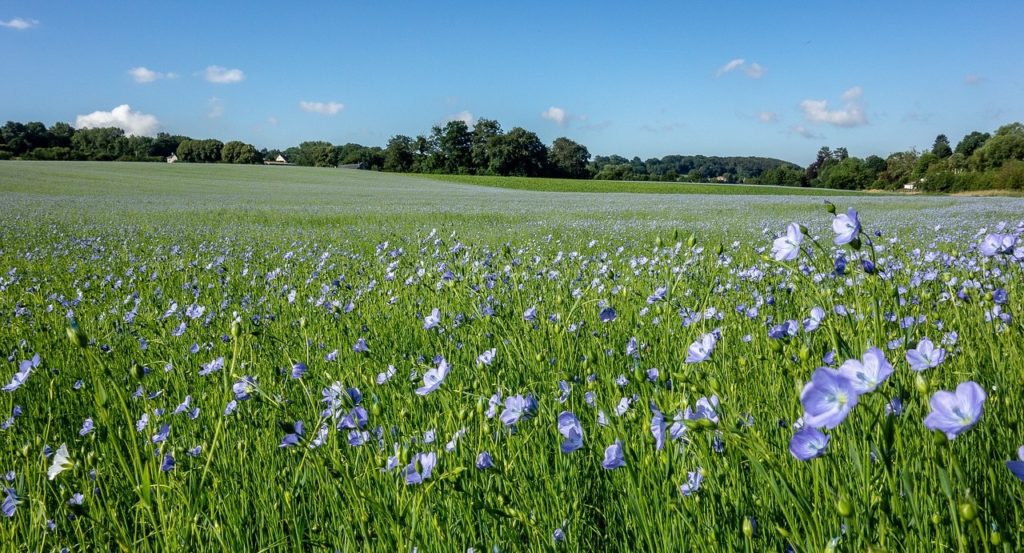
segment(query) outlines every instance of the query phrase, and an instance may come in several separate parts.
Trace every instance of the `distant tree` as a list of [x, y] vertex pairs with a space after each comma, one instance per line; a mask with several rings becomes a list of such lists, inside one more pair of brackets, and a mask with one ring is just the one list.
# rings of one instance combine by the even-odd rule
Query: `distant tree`
[[496, 146], [496, 140], [504, 133], [499, 123], [495, 120], [481, 118], [476, 123], [471, 133], [471, 138], [470, 155], [473, 172], [483, 174], [489, 171], [492, 152]]
[[999, 168], [1004, 163], [1010, 160], [1024, 160], [1024, 126], [1020, 123], [1012, 123], [999, 128], [994, 135], [972, 154], [975, 166], [983, 170]]
[[825, 169], [819, 175], [820, 184], [828, 188], [848, 190], [857, 190], [866, 188], [873, 182], [874, 177], [861, 159], [854, 157], [848, 157], [840, 161], [826, 165]]
[[[574, 141], [564, 137], [555, 139], [548, 154], [548, 158], [553, 169], [555, 176], [580, 179], [589, 177], [588, 164], [591, 156], [586, 147]], [[676, 175], [673, 169], [671, 174]]]
[[213, 139], [198, 140], [188, 139], [180, 142], [176, 153], [178, 159], [185, 162], [206, 163], [215, 163], [221, 160], [221, 155], [223, 144], [219, 140]]
[[146, 161], [150, 156], [150, 151], [152, 146], [153, 138], [139, 135], [134, 135], [126, 138], [125, 150], [120, 159], [128, 161]]
[[412, 170], [414, 161], [414, 142], [412, 138], [404, 135], [396, 135], [389, 140], [384, 152], [384, 157], [383, 170], [393, 172], [409, 172]]
[[70, 148], [72, 138], [76, 130], [69, 124], [65, 122], [57, 122], [52, 125], [49, 130], [51, 147], [57, 147]]
[[100, 161], [110, 161], [120, 159], [128, 151], [127, 142], [123, 129], [109, 127], [105, 128], [78, 129], [72, 138], [72, 155], [77, 159]]
[[935, 140], [932, 148], [931, 153], [941, 159], [951, 156], [953, 152], [949, 140], [945, 134], [939, 134]]
[[886, 160], [886, 169], [882, 175], [882, 180], [888, 184], [890, 188], [895, 188], [903, 184], [910, 182], [913, 177], [913, 173], [919, 156], [915, 149], [910, 151], [898, 152], [889, 155]]
[[472, 136], [467, 124], [462, 120], [449, 121], [444, 127], [436, 126], [432, 129], [431, 141], [435, 146], [430, 164], [431, 169], [446, 173], [455, 174], [471, 172], [472, 162]]
[[149, 155], [156, 157], [167, 157], [176, 152], [180, 143], [184, 140], [188, 140], [188, 137], [172, 135], [165, 132], [160, 132], [153, 140], [150, 148]]
[[323, 143], [312, 147], [309, 152], [307, 158], [312, 166], [317, 167], [336, 167], [339, 163], [339, 152], [330, 143]]
[[992, 136], [988, 133], [984, 133], [977, 131], [973, 131], [964, 137], [956, 146], [955, 153], [960, 154], [968, 158]]
[[497, 175], [516, 176], [541, 176], [544, 172], [548, 163], [546, 146], [542, 143], [537, 135], [520, 127], [516, 127], [507, 133], [495, 139], [495, 147], [491, 155], [490, 172]]
[[262, 155], [253, 145], [238, 141], [229, 141], [223, 145], [221, 153], [221, 159], [224, 163], [241, 164], [253, 164], [262, 163], [263, 159]]

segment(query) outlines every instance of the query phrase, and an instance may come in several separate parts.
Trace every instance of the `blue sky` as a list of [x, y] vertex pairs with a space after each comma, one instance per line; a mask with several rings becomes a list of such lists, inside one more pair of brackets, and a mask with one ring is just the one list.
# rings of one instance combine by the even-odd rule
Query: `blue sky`
[[641, 3], [570, 2], [179, 2], [169, 3], [27, 2], [7, 0], [0, 5], [0, 120], [100, 123], [113, 121], [144, 134], [160, 130], [202, 138], [241, 139], [262, 147], [283, 148], [307, 139], [382, 145], [394, 134], [426, 134], [432, 126], [453, 118], [493, 118], [507, 130], [518, 125], [534, 131], [546, 142], [565, 135], [586, 145], [593, 154], [650, 157], [670, 154], [763, 155], [807, 164], [821, 145], [844, 146], [857, 157], [930, 146], [937, 133], [946, 133], [954, 144], [971, 130], [991, 131], [1005, 123], [1024, 120], [1024, 33], [1019, 32], [1024, 2], [1000, 1], [972, 4], [945, 2], [663, 2]]

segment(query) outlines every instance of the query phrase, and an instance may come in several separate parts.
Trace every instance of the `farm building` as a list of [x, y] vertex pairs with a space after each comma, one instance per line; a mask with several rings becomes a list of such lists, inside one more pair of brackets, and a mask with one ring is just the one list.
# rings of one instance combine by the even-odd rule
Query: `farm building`
[[287, 165], [289, 164], [287, 160], [284, 156], [279, 154], [275, 159], [271, 160], [265, 160], [264, 163], [266, 165]]
[[178, 156], [177, 158], [176, 153], [172, 153], [171, 155], [166, 157], [166, 162], [170, 164], [171, 163], [176, 163], [178, 160]]

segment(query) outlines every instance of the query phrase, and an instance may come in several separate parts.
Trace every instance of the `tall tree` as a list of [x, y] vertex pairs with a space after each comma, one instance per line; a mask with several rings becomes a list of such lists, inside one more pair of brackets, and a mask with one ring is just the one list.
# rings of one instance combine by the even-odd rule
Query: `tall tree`
[[518, 176], [541, 176], [544, 172], [548, 163], [546, 147], [536, 134], [519, 127], [515, 127], [506, 134], [496, 138], [496, 145], [491, 157], [490, 171], [495, 175]]
[[383, 167], [385, 171], [396, 172], [409, 172], [412, 170], [414, 161], [414, 142], [412, 138], [404, 135], [396, 135], [389, 140], [385, 149]]
[[944, 134], [939, 134], [935, 140], [932, 148], [931, 153], [941, 159], [951, 156], [953, 152], [948, 137]]
[[574, 141], [564, 137], [555, 139], [548, 154], [548, 158], [556, 176], [572, 178], [589, 178], [588, 163], [591, 156], [586, 147]]

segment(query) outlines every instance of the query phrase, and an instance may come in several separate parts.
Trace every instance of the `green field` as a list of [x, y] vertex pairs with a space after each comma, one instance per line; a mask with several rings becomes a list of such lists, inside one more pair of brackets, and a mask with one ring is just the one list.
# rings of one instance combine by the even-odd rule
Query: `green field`
[[[1011, 241], [1023, 231], [1024, 199], [824, 195], [825, 191], [705, 185], [600, 183], [596, 192], [574, 192], [575, 182], [426, 177], [316, 168], [176, 164], [0, 162], [0, 386], [1, 551], [289, 551], [1017, 551], [1024, 549], [1024, 484], [1007, 466], [1024, 442], [1024, 326], [1021, 318], [1024, 242], [985, 256], [977, 247], [991, 233]], [[871, 391], [849, 392], [874, 374], [835, 377], [857, 403], [841, 422], [821, 429], [829, 438], [817, 458], [801, 461], [789, 450], [806, 408], [800, 393], [816, 372], [867, 356], [876, 346], [892, 366]], [[938, 393], [971, 381], [984, 390], [983, 414], [960, 410], [953, 440], [923, 424]], [[825, 200], [860, 213], [862, 245], [837, 244]], [[773, 260], [773, 242], [795, 221], [808, 229], [795, 260]], [[946, 354], [934, 367], [913, 371], [907, 358], [927, 337]], [[696, 358], [687, 350], [703, 340], [713, 344]], [[61, 444], [70, 460], [55, 466]]]

